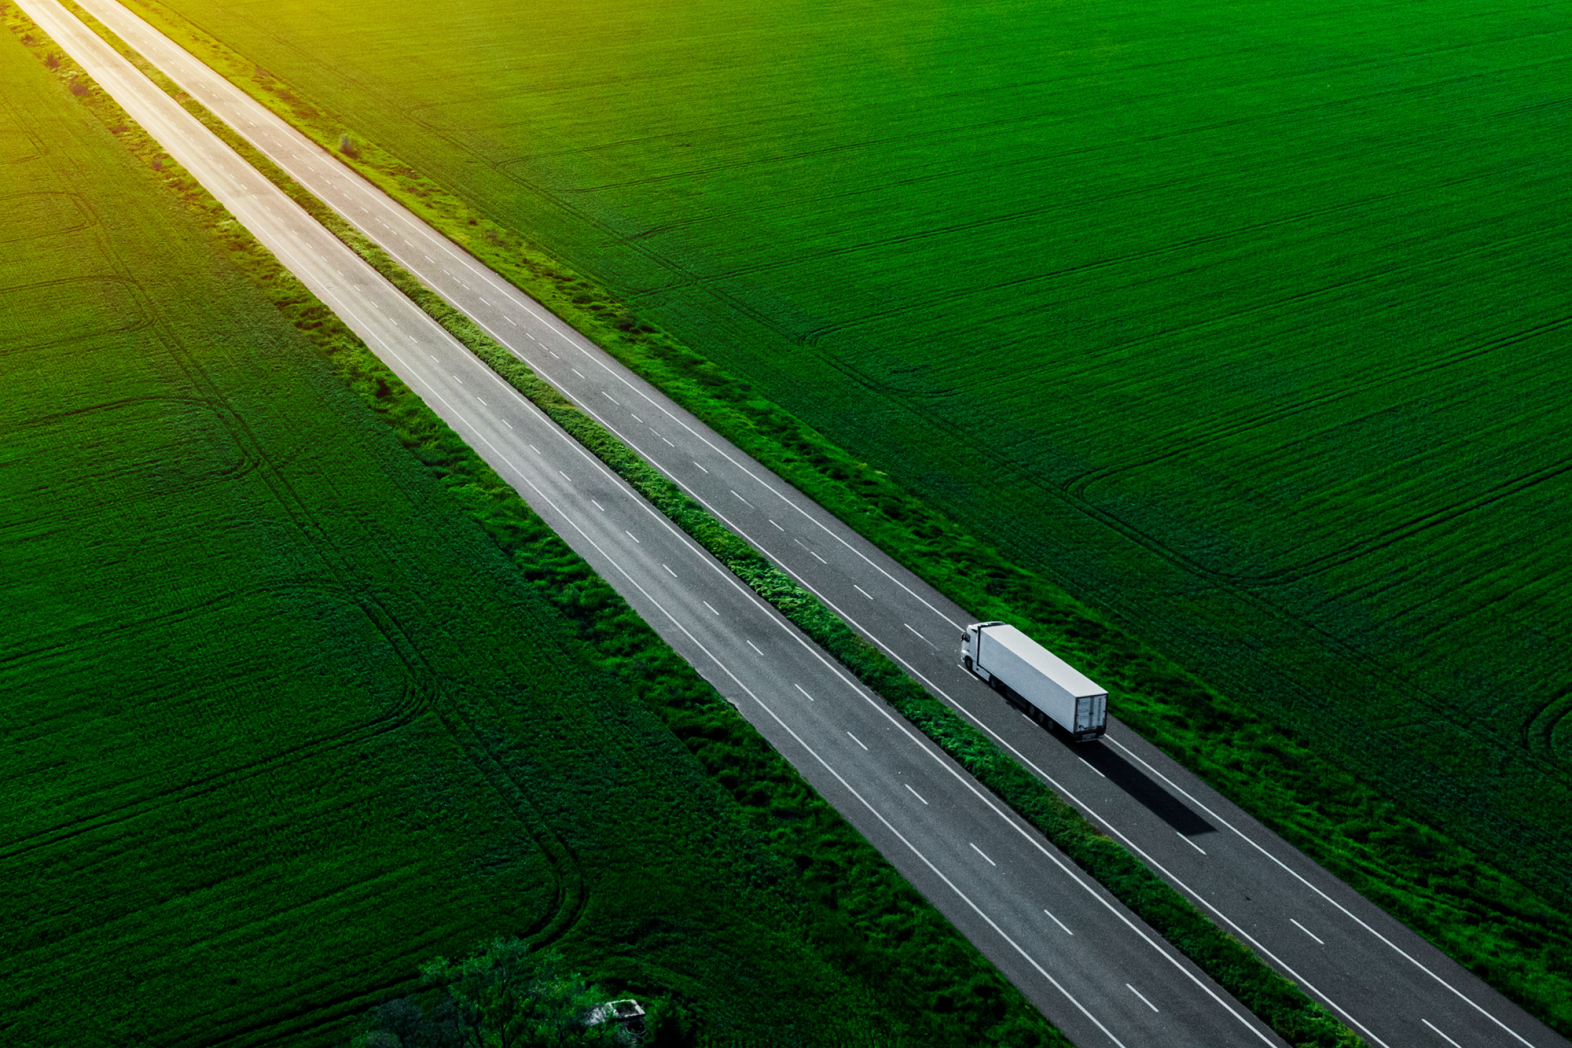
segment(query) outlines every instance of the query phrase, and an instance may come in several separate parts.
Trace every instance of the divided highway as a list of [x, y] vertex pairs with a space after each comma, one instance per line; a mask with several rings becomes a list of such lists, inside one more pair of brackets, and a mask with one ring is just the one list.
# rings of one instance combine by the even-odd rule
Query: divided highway
[[[798, 769], [1038, 1006], [1080, 1045], [1279, 1045], [1283, 1043], [1135, 918], [870, 693], [392, 286], [53, 0], [20, 0], [29, 15], [324, 302], [328, 304], [673, 645], [728, 697]], [[536, 313], [522, 313], [517, 321], [536, 354], [577, 367], [573, 343]], [[480, 288], [482, 279], [441, 243], [427, 248]], [[650, 410], [654, 427], [670, 425], [663, 415]], [[288, 160], [308, 163], [301, 149]]]
[[[20, 0], [22, 6], [505, 477], [681, 653], [737, 705], [787, 758], [1079, 1045], [1280, 1043], [353, 255], [51, 0]], [[1117, 721], [1103, 741], [1070, 747], [1017, 713], [958, 664], [959, 628], [974, 619], [114, 0], [79, 0], [85, 8], [1379, 1048], [1569, 1044], [1348, 888]]]

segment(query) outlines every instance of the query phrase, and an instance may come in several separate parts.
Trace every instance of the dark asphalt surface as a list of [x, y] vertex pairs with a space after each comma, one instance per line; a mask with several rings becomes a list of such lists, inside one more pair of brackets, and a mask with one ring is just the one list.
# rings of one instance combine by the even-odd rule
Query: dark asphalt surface
[[[1281, 1043], [134, 70], [123, 89], [138, 100], [125, 107], [206, 183], [230, 186], [238, 205], [216, 192], [1078, 1045]], [[957, 664], [960, 626], [974, 619], [113, 0], [80, 0], [98, 18], [1376, 1046], [1568, 1046], [1568, 1043], [1344, 885], [1117, 721], [1103, 741], [1072, 746], [1034, 725]], [[111, 51], [90, 63], [50, 23], [44, 27], [108, 88]], [[22, 0], [41, 25], [54, 0]], [[190, 123], [152, 116], [165, 103]]]
[[[52, 0], [25, 0], [25, 10], [285, 264], [328, 304], [663, 635], [734, 703], [805, 776], [1050, 1017], [1082, 1045], [1277, 1045], [1282, 1043], [1103, 891], [1059, 858], [1053, 849], [758, 598], [337, 240]], [[525, 309], [518, 319], [530, 332], [515, 339], [549, 362], [575, 352], [573, 340]], [[447, 254], [455, 274], [475, 278], [466, 264]], [[285, 162], [303, 162], [305, 150], [283, 151]]]

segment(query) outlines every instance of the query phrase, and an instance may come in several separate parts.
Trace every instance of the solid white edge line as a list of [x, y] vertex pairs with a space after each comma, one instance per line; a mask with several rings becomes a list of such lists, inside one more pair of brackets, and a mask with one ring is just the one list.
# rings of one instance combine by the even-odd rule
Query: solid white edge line
[[[1178, 956], [1162, 946], [1068, 866], [1051, 850], [1032, 836], [1030, 831], [1006, 814], [977, 784], [969, 780], [931, 741], [914, 733], [909, 724], [890, 711], [882, 700], [863, 690], [843, 669], [809, 641], [777, 611], [772, 621], [833, 673], [861, 698], [997, 815], [1129, 929], [1265, 1044], [1273, 1043], [1246, 1015], [1242, 1014], [1185, 966]], [[640, 507], [656, 526], [664, 527], [680, 540], [685, 539], [703, 564], [761, 609], [770, 607], [731, 572], [689, 539], [669, 518], [641, 499]], [[679, 481], [675, 481], [723, 523], [749, 542], [754, 541], [724, 514]], [[897, 653], [886, 649], [888, 653], [928, 686], [936, 694], [947, 699], [971, 719], [970, 714]], [[591, 466], [612, 477], [607, 467], [563, 430], [559, 437], [575, 448]], [[868, 633], [837, 605], [807, 583], [801, 583], [865, 637]], [[582, 408], [618, 436], [620, 431], [586, 404]], [[652, 458], [647, 460], [671, 480], [673, 475]], [[1020, 753], [1006, 743], [1013, 752]]]
[[[622, 565], [609, 555], [543, 492], [520, 473], [521, 478], [563, 519], [657, 609], [774, 721], [921, 862], [1017, 953], [1119, 1048], [1125, 1048], [1122, 1042], [1094, 1015], [1012, 938], [968, 896], [852, 786], [830, 764], [767, 705], [670, 612], [650, 595]], [[477, 430], [476, 437], [497, 451]]]
[[[431, 230], [422, 223], [413, 217], [415, 216], [410, 215], [401, 208], [397, 208], [392, 202], [384, 198], [382, 194], [378, 193], [371, 193], [372, 198], [377, 200], [380, 205], [386, 207], [391, 210], [396, 214], [398, 214], [401, 219], [407, 222], [415, 228], [417, 232], [421, 233], [427, 239], [438, 245], [445, 250], [462, 264], [471, 269], [474, 270], [474, 266], [472, 265], [467, 257], [465, 257], [465, 253], [460, 252], [454, 249], [454, 246], [444, 238], [440, 238], [434, 235]], [[299, 137], [298, 132], [295, 132], [293, 128], [289, 126], [280, 120], [273, 114], [262, 107], [248, 96], [246, 96], [226, 81], [215, 77], [215, 79], [222, 87], [226, 89], [235, 96], [238, 96], [234, 99], [239, 102], [243, 105], [248, 105], [254, 109], [258, 115], [260, 115], [266, 120], [270, 123], [278, 126], [282, 130], [289, 134], [292, 134]], [[898, 579], [893, 577], [888, 575], [890, 574], [881, 567], [870, 560], [859, 550], [852, 547], [837, 535], [832, 532], [830, 532], [837, 540], [842, 542], [843, 545], [846, 545], [853, 550], [852, 551], [861, 557], [877, 570], [884, 574], [904, 590], [908, 591], [913, 596], [936, 612], [942, 618], [946, 618], [946, 621], [950, 621], [952, 625], [959, 626], [960, 624], [954, 622], [940, 612], [919, 595], [913, 592], [902, 582]], [[780, 497], [800, 513], [806, 516], [822, 529], [828, 531], [830, 529], [825, 528], [823, 524], [816, 520], [809, 514], [804, 511], [801, 507], [796, 505], [793, 501], [780, 493], [780, 492], [775, 490], [772, 486], [760, 480], [761, 485], [772, 491]], [[685, 429], [689, 429], [693, 433], [692, 428], [687, 425], [683, 420], [674, 415], [663, 406], [658, 403], [652, 400], [651, 403], [656, 403], [656, 406], [659, 407], [680, 424], [684, 426]], [[577, 347], [588, 356], [590, 356], [590, 359], [595, 359], [597, 364], [609, 372], [613, 370], [607, 366], [605, 362], [598, 359], [594, 357], [586, 350], [581, 346]], [[341, 176], [345, 173], [343, 168], [335, 162], [335, 164], [329, 166], [329, 170], [335, 175]], [[749, 470], [744, 466], [742, 466], [734, 461], [735, 466], [736, 465], [746, 473], [754, 477], [755, 481], [759, 479]], [[722, 450], [716, 447], [717, 452], [730, 461], [732, 457]], [[493, 275], [489, 273], [490, 272], [483, 269], [478, 271], [483, 274], [489, 281]], [[616, 375], [616, 372], [611, 372], [617, 377], [627, 385], [631, 386], [633, 385], [620, 375]], [[695, 436], [697, 436], [706, 443], [711, 443], [701, 434], [695, 432]], [[303, 141], [307, 141], [310, 148], [314, 150], [318, 148], [315, 143], [311, 143], [307, 140], [302, 139]], [[265, 150], [269, 152], [270, 155], [274, 155], [272, 151], [268, 151], [264, 145], [260, 143], [253, 143], [258, 145]], [[651, 399], [641, 391], [638, 391], [642, 397], [643, 395], [647, 401]], [[165, 42], [168, 43], [168, 47], [174, 48], [174, 45], [165, 38]], [[1021, 949], [1013, 943], [1013, 940], [1009, 940], [1011, 941], [1011, 945], [1019, 951]], [[126, 16], [133, 18], [136, 16], [131, 15], [130, 12], [125, 12]], [[433, 391], [433, 395], [438, 399], [441, 400], [442, 398]], [[986, 917], [986, 915], [983, 915], [985, 920], [989, 920], [989, 922], [992, 926], [993, 922]], [[1494, 1020], [1494, 1016], [1491, 1016], [1492, 1020], [1497, 1022], [1498, 1025], [1502, 1025], [1498, 1020]], [[516, 291], [516, 289], [512, 289], [510, 284], [506, 290]], [[551, 317], [551, 321], [557, 321], [557, 318]], [[375, 340], [386, 346], [380, 339]], [[598, 503], [596, 503], [597, 507], [602, 509], [604, 512], [603, 507], [599, 507]], [[534, 310], [527, 310], [533, 314], [534, 314]], [[1523, 1039], [1518, 1036], [1518, 1040], [1522, 1041]], [[337, 297], [335, 294], [333, 297], [337, 301]], [[1528, 1044], [1527, 1040], [1522, 1042], [1525, 1044]], [[424, 311], [421, 311], [422, 315], [425, 316]], [[444, 330], [441, 334], [447, 334]], [[996, 924], [994, 929], [998, 930]], [[1088, 1018], [1092, 1018], [1089, 1014], [1088, 1012]], [[1478, 1006], [1473, 1005], [1477, 1010]], [[363, 261], [358, 259], [356, 255], [357, 261]], [[1035, 961], [1033, 961], [1034, 966], [1036, 966]], [[999, 934], [1003, 935], [1002, 930]], [[161, 37], [163, 34], [157, 34]], [[480, 439], [485, 440], [482, 436]], [[788, 727], [786, 730], [791, 731]], [[778, 523], [775, 527], [779, 527]], [[1046, 972], [1042, 974], [1046, 976]], [[1457, 992], [1455, 988], [1453, 992]], [[1101, 1024], [1099, 1023], [1099, 1027], [1101, 1028]], [[1515, 1032], [1513, 1036], [1517, 1036]], [[540, 319], [545, 320], [545, 317]], [[491, 446], [488, 441], [488, 446]], [[1041, 971], [1040, 966], [1038, 971]], [[1050, 981], [1053, 981], [1050, 976]], [[1109, 1035], [1111, 1038], [1112, 1036], [1110, 1033]], [[1007, 936], [1004, 937], [1008, 940]], [[1023, 952], [1023, 956], [1025, 951], [1020, 951]], [[119, 57], [117, 54], [115, 57]], [[1062, 993], [1062, 987], [1060, 987]], [[1460, 993], [1459, 996], [1463, 996]], [[1508, 1032], [1512, 1032], [1509, 1029]], [[1107, 905], [1106, 902], [1103, 904]], [[1471, 1000], [1469, 1003], [1472, 1004]], [[1077, 1006], [1079, 1007], [1078, 1001]], [[1231, 1007], [1229, 1010], [1232, 1011]], [[1104, 1032], [1107, 1033], [1106, 1029]], [[527, 478], [525, 478], [527, 483]], [[1054, 984], [1057, 986], [1057, 983]], [[71, 21], [75, 21], [74, 19]], [[713, 443], [711, 446], [713, 447]], [[940, 876], [942, 877], [942, 873]], [[953, 888], [953, 884], [951, 887]], [[1194, 978], [1192, 975], [1192, 979]], [[1095, 1018], [1093, 1021], [1095, 1022]], [[445, 401], [442, 402], [446, 403]], [[394, 354], [396, 356], [398, 355]], [[631, 532], [630, 535], [631, 538]], [[679, 626], [680, 629], [680, 623]], [[784, 727], [786, 726], [782, 725]], [[833, 769], [832, 772], [833, 775]], [[1482, 1011], [1484, 1010], [1480, 1009]]]
[[1535, 1048], [1532, 1044], [1470, 998], [1359, 917], [1270, 852], [1266, 848], [1218, 814], [1143, 758], [1114, 738], [1105, 736], [1110, 741], [1142, 764], [1211, 817], [1224, 825], [1274, 863], [1339, 910], [1367, 931], [1461, 999], [1528, 1048]]

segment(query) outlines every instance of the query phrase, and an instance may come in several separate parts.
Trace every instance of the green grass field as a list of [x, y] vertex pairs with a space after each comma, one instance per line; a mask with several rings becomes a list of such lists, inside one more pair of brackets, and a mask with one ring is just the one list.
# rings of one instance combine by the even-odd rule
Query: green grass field
[[1572, 608], [1565, 431], [1559, 413], [1569, 343], [1568, 16], [1567, 4], [1306, 5], [1106, 5], [540, 4], [478, 0], [444, 19], [402, 0], [367, 18], [351, 5], [161, 1], [499, 223], [521, 231], [1023, 564], [1117, 616], [1140, 636], [1553, 895], [1572, 899], [1571, 651], [1560, 625]]
[[[672, 994], [700, 1011], [715, 1042], [882, 1041], [895, 999], [876, 996], [885, 945], [823, 918], [838, 906], [818, 864], [844, 863], [847, 920], [872, 916], [914, 948], [912, 993], [979, 992], [989, 1003], [954, 1032], [966, 1041], [1008, 1016], [1011, 1043], [1042, 1044], [1053, 1032], [857, 839], [714, 697], [675, 734], [583, 638], [609, 629], [654, 686], [681, 697], [697, 683], [637, 644], [616, 598], [538, 524], [473, 487], [462, 445], [410, 455], [165, 184], [62, 84], [8, 32], [0, 34], [0, 195], [7, 207], [0, 264], [0, 591], [0, 808], [8, 813], [0, 839], [0, 1034], [8, 1044], [329, 1044], [378, 996], [412, 985], [416, 964], [498, 933], [527, 934], [619, 990]], [[739, 789], [776, 779], [774, 808], [745, 810], [722, 788], [716, 758], [731, 759]], [[516, 537], [511, 548], [460, 506], [485, 503]], [[523, 533], [557, 560], [528, 564]], [[548, 602], [539, 580], [563, 583]]]

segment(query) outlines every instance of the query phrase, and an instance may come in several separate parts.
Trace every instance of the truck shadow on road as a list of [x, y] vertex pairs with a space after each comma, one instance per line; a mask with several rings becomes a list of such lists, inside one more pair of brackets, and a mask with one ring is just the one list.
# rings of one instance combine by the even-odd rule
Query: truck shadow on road
[[1139, 803], [1156, 815], [1183, 836], [1190, 837], [1217, 831], [1213, 826], [1135, 766], [1100, 741], [1078, 744], [1065, 741], [1067, 747]]

